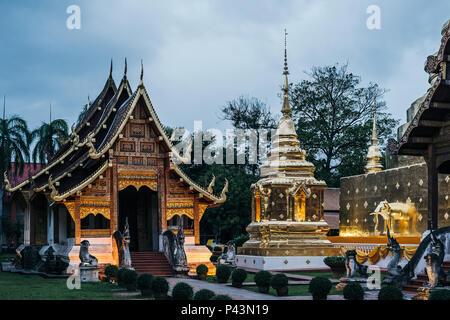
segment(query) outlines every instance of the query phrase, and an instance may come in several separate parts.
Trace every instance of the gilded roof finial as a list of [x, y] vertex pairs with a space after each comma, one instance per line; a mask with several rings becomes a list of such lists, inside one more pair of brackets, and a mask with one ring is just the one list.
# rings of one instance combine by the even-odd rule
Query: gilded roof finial
[[111, 57], [110, 66], [110, 72], [109, 77], [112, 78], [113, 65], [113, 61]]
[[89, 108], [91, 104], [89, 95], [88, 93], [87, 104], [87, 108]]
[[127, 59], [125, 56], [125, 62], [124, 73], [124, 77], [126, 77], [127, 71]]
[[288, 116], [288, 118], [291, 114], [291, 108], [290, 106], [288, 93], [289, 89], [288, 79], [287, 75], [289, 74], [287, 60], [287, 33], [285, 28], [284, 33], [284, 38], [285, 36], [284, 42], [285, 46], [284, 51], [284, 70], [283, 74], [285, 77], [285, 81], [283, 91], [284, 91], [283, 98], [283, 104], [281, 112], [282, 112], [283, 116]]
[[381, 153], [378, 144], [378, 140], [376, 130], [376, 97], [374, 98], [373, 119], [372, 134], [371, 141], [366, 158], [367, 163], [364, 169], [365, 173], [376, 172], [381, 171], [383, 167], [381, 163], [382, 154]]

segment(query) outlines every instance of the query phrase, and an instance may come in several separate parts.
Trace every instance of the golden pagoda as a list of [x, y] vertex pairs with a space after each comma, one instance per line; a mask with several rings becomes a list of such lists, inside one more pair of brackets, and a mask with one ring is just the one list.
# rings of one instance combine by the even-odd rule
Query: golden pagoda
[[376, 130], [376, 100], [374, 100], [373, 126], [372, 131], [371, 145], [369, 146], [368, 151], [366, 158], [367, 163], [364, 169], [365, 173], [377, 172], [382, 171], [383, 167], [381, 163], [382, 155], [379, 148]]
[[[299, 268], [301, 264], [309, 265], [315, 259], [314, 266], [321, 265], [324, 256], [335, 255], [336, 251], [326, 235], [330, 228], [324, 219], [323, 212], [323, 194], [327, 183], [317, 180], [314, 176], [315, 166], [306, 160], [306, 152], [300, 147], [291, 113], [288, 91], [289, 90], [286, 42], [285, 38], [284, 65], [284, 96], [282, 110], [282, 117], [279, 122], [268, 156], [268, 161], [260, 166], [260, 180], [251, 186], [252, 196], [252, 223], [246, 228], [251, 238], [238, 250], [237, 265], [262, 269], [280, 269]], [[271, 257], [269, 259], [260, 257]], [[291, 259], [295, 257], [301, 259]]]

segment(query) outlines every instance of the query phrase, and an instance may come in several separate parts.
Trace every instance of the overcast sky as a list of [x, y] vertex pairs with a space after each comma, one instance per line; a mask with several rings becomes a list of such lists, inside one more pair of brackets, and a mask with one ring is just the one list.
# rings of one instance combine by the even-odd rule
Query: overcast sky
[[[428, 89], [427, 75], [423, 69], [426, 57], [439, 49], [441, 27], [450, 16], [450, 1], [423, 1], [403, 0], [389, 1], [339, 0], [329, 1], [313, 0], [195, 1], [140, 1], [136, 0], [118, 1], [105, 0], [85, 1], [12, 1], [1, 0], [0, 5], [0, 95], [6, 94], [7, 114], [18, 114], [25, 118], [32, 128], [49, 119], [49, 104], [52, 104], [53, 118], [63, 118], [71, 124], [75, 121], [89, 94], [92, 101], [101, 90], [108, 75], [110, 58], [114, 63], [114, 78], [119, 84], [123, 71], [124, 56], [128, 58], [128, 77], [133, 89], [138, 83], [141, 58], [144, 62], [144, 82], [156, 111], [164, 125], [179, 126], [192, 130], [194, 120], [203, 120], [205, 129], [215, 127], [223, 129], [227, 124], [219, 120], [221, 106], [240, 95], [255, 96], [267, 103], [277, 113], [282, 106], [278, 95], [282, 82], [283, 46], [283, 28], [288, 30], [288, 54], [291, 82], [299, 82], [307, 76], [303, 73], [313, 66], [348, 62], [350, 71], [362, 77], [363, 83], [374, 82], [389, 90], [385, 98], [390, 112], [404, 123], [407, 107]], [[369, 5], [378, 5], [381, 10], [381, 30], [369, 30], [366, 26], [367, 15], [366, 10]], [[78, 5], [81, 10], [81, 30], [70, 30], [65, 26], [69, 14], [65, 12], [69, 5]]]

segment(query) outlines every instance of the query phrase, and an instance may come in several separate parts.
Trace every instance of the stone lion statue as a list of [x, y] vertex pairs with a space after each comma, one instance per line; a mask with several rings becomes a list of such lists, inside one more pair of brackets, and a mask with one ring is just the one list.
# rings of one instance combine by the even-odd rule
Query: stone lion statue
[[80, 250], [79, 256], [80, 260], [81, 261], [80, 266], [97, 266], [98, 262], [97, 258], [89, 254], [89, 248], [90, 244], [88, 240], [83, 240], [80, 245], [81, 245]]

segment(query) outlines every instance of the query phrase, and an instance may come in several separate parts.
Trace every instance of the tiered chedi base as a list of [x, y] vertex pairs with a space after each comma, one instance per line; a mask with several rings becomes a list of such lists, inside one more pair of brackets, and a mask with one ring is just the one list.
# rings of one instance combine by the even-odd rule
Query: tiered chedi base
[[325, 221], [311, 222], [275, 221], [252, 222], [247, 228], [251, 238], [238, 250], [236, 262], [237, 266], [240, 267], [264, 270], [290, 270], [313, 269], [329, 269], [322, 260], [327, 256], [332, 256], [339, 255], [339, 249], [334, 247], [333, 245], [326, 237], [329, 227]]

